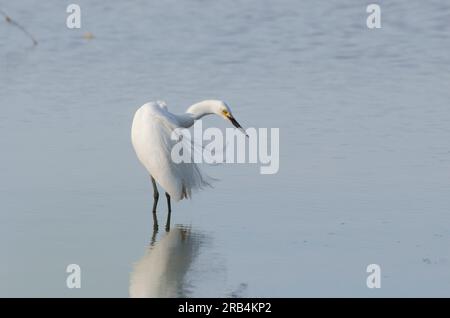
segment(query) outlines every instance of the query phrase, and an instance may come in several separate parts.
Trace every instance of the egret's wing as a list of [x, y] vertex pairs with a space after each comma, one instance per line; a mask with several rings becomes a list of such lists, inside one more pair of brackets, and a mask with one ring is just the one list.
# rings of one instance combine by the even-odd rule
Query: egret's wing
[[183, 149], [190, 149], [190, 142], [181, 136], [177, 131], [177, 123], [172, 114], [168, 112], [167, 108], [161, 108], [157, 103], [148, 103], [141, 107], [136, 113], [133, 121], [132, 134], [132, 141], [138, 157], [141, 162], [155, 179], [173, 199], [177, 201], [184, 198], [189, 198], [193, 189], [201, 188], [210, 184], [207, 176], [203, 174], [198, 166], [193, 161], [187, 162], [175, 163], [171, 157], [172, 150], [177, 143], [182, 143]]
[[169, 111], [168, 110], [167, 103], [165, 101], [159, 100], [155, 102], [153, 103], [155, 103], [162, 109]]

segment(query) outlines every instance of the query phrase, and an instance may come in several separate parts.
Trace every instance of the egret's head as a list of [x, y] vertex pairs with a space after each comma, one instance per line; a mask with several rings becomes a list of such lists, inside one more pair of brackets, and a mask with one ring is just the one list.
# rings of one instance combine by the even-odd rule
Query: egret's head
[[215, 104], [216, 106], [214, 107], [215, 109], [214, 113], [222, 117], [227, 120], [228, 120], [237, 128], [242, 132], [248, 137], [247, 133], [245, 131], [237, 121], [234, 117], [229, 107], [225, 102], [221, 101], [216, 101]]
[[187, 113], [192, 114], [195, 120], [199, 119], [206, 115], [211, 114], [215, 114], [231, 122], [231, 123], [248, 137], [245, 131], [236, 120], [233, 115], [230, 108], [225, 102], [218, 100], [205, 100], [195, 104], [191, 106], [187, 109]]

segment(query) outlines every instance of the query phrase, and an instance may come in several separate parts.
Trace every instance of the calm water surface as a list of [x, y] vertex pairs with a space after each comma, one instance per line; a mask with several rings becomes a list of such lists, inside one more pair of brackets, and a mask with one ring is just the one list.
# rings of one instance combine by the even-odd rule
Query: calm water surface
[[[102, 2], [78, 1], [82, 9], [82, 30], [70, 30], [65, 27], [65, 4], [58, 1], [26, 1], [0, 3], [0, 8], [27, 27], [40, 42], [36, 47], [18, 30], [0, 21], [0, 296], [190, 296], [450, 296], [450, 102], [450, 3], [446, 1], [382, 1], [382, 29], [367, 30], [365, 4], [358, 1], [166, 1]], [[155, 231], [151, 212], [152, 197], [150, 180], [136, 159], [129, 139], [133, 112], [147, 100], [165, 99], [173, 112], [183, 112], [191, 103], [210, 98], [227, 100], [243, 127], [280, 127], [280, 171], [275, 175], [260, 175], [258, 165], [223, 165], [208, 168], [209, 174], [219, 179], [214, 188], [194, 195], [193, 200], [173, 204], [171, 231], [165, 232], [165, 203], [162, 199], [158, 213], [159, 229]], [[82, 267], [82, 289], [67, 289], [65, 267], [74, 262]], [[382, 267], [382, 289], [366, 289], [366, 265], [375, 263]], [[229, 126], [217, 118], [207, 118], [203, 123], [224, 128]], [[85, 31], [94, 33], [92, 41], [82, 38]]]

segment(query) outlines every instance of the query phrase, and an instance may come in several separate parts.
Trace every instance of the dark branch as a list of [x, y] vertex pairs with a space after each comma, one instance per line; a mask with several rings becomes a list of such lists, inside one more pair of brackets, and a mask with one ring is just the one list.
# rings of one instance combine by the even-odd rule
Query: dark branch
[[33, 45], [37, 45], [38, 43], [36, 39], [34, 38], [32, 34], [27, 31], [24, 27], [14, 20], [7, 15], [4, 11], [0, 10], [0, 15], [1, 15], [5, 18], [6, 22], [11, 24], [11, 25], [15, 26], [21, 30], [32, 40], [33, 44]]

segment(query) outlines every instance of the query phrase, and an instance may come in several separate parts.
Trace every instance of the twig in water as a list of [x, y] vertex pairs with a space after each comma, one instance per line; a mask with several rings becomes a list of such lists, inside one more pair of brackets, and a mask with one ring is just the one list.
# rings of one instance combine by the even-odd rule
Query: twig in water
[[21, 30], [33, 41], [33, 45], [37, 45], [38, 43], [36, 39], [34, 38], [32, 34], [28, 32], [25, 28], [14, 20], [9, 17], [4, 11], [0, 10], [0, 15], [4, 16], [5, 19], [7, 23], [9, 23], [15, 26]]

